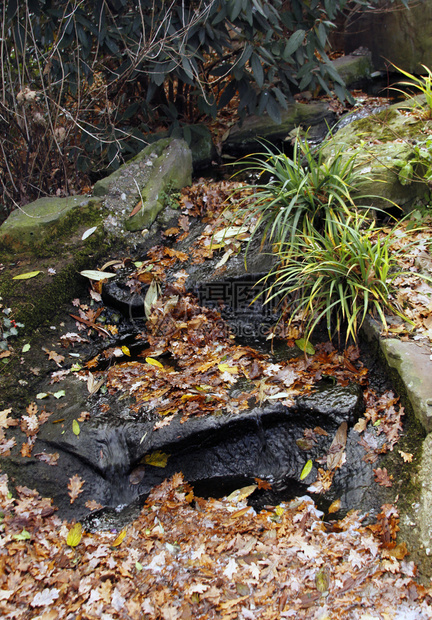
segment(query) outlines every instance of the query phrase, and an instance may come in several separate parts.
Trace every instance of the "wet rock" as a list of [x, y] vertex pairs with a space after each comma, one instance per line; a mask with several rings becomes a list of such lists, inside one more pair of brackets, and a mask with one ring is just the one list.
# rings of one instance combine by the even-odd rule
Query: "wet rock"
[[[90, 499], [110, 508], [130, 504], [164, 479], [180, 471], [190, 483], [207, 486], [208, 493], [214, 492], [218, 481], [225, 480], [228, 485], [235, 486], [239, 479], [263, 478], [275, 484], [275, 492], [293, 498], [304, 486], [299, 476], [306, 460], [321, 457], [328, 449], [341, 420], [351, 423], [356, 417], [361, 406], [361, 390], [334, 388], [324, 391], [322, 408], [317, 394], [308, 402], [304, 399], [292, 408], [278, 404], [255, 408], [235, 416], [226, 414], [189, 418], [183, 423], [179, 415], [168, 424], [154, 431], [154, 423], [161, 419], [157, 414], [132, 412], [129, 406], [129, 398], [88, 397], [85, 384], [71, 375], [63, 383], [68, 398], [60, 419], [50, 420], [40, 428], [31, 458], [21, 458], [17, 452], [5, 462], [4, 470], [15, 478], [16, 483], [36, 486], [41, 494], [52, 496], [62, 516], [80, 518], [89, 511], [84, 504]], [[318, 425], [327, 430], [328, 436], [317, 435], [316, 441], [305, 451], [297, 443], [307, 429]], [[67, 486], [71, 475], [78, 475], [84, 481], [83, 491], [72, 504], [67, 493]], [[152, 465], [146, 458], [159, 450], [168, 456], [165, 466]], [[39, 460], [40, 454], [59, 454], [58, 465], [52, 466]], [[78, 436], [73, 429], [73, 421], [79, 418], [83, 411], [90, 411], [90, 418], [81, 423]], [[309, 481], [317, 475], [315, 465]]]
[[299, 411], [303, 412], [314, 419], [326, 419], [338, 425], [345, 421], [353, 424], [365, 410], [363, 395], [361, 388], [358, 384], [351, 384], [348, 386], [337, 386], [325, 387], [314, 392], [314, 393], [299, 397], [296, 401], [296, 405]]
[[118, 309], [122, 313], [125, 318], [141, 318], [145, 317], [145, 312], [144, 303], [146, 291], [148, 290], [148, 285], [143, 285], [140, 293], [135, 292], [131, 292], [131, 290], [122, 280], [117, 281], [108, 281], [104, 283], [102, 291], [102, 297], [104, 304], [112, 308]]
[[432, 432], [432, 389], [430, 355], [430, 347], [421, 345], [412, 341], [405, 342], [395, 339], [383, 339], [380, 344], [381, 348], [399, 391], [407, 398], [415, 415], [427, 432]]

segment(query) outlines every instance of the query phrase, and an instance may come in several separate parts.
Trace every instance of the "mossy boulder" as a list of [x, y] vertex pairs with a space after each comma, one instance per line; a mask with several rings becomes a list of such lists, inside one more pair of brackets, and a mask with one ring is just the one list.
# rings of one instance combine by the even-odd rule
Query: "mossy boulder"
[[[59, 310], [60, 306], [78, 294], [84, 287], [88, 288], [88, 281], [78, 273], [84, 269], [94, 269], [97, 265], [97, 260], [107, 252], [109, 240], [103, 226], [106, 215], [104, 208], [99, 201], [81, 196], [66, 198], [51, 198], [41, 199], [27, 205], [24, 209], [13, 212], [0, 228], [0, 259], [3, 268], [0, 272], [0, 295], [3, 304], [12, 309], [14, 319], [24, 324], [24, 333], [31, 335], [33, 331], [51, 319]], [[34, 278], [15, 281], [15, 276], [31, 272], [39, 272]], [[82, 239], [84, 231], [95, 226], [95, 231], [89, 237]]]
[[307, 104], [296, 102], [288, 104], [287, 110], [281, 110], [281, 124], [277, 123], [266, 114], [259, 116], [250, 116], [241, 124], [233, 126], [223, 141], [223, 152], [231, 153], [251, 152], [261, 147], [260, 140], [265, 140], [276, 144], [288, 139], [290, 132], [298, 127], [306, 129], [313, 127], [322, 132], [321, 138], [328, 132], [328, 126], [333, 125], [336, 115], [325, 102], [311, 102]]
[[79, 225], [91, 225], [101, 221], [101, 202], [82, 196], [72, 196], [64, 198], [50, 197], [41, 198], [25, 206], [12, 212], [4, 223], [0, 227], [0, 255], [5, 253], [12, 252], [16, 254], [31, 253], [35, 255], [56, 253], [61, 239], [67, 241], [70, 233], [75, 231]]
[[[324, 155], [328, 161], [338, 152], [342, 152], [345, 159], [355, 156], [355, 168], [362, 179], [361, 189], [357, 194], [358, 202], [364, 205], [377, 207], [387, 210], [396, 204], [407, 212], [420, 203], [428, 201], [430, 197], [429, 185], [422, 176], [421, 165], [414, 162], [414, 148], [417, 142], [425, 138], [427, 131], [432, 130], [432, 121], [427, 119], [419, 112], [412, 109], [401, 109], [399, 104], [377, 113], [354, 121], [335, 133], [324, 150]], [[403, 167], [410, 162], [414, 163], [412, 179], [402, 179], [400, 174]]]
[[[94, 195], [100, 197], [105, 196], [105, 205], [109, 211], [122, 221], [124, 228], [129, 231], [139, 231], [151, 226], [160, 212], [170, 203], [170, 193], [192, 183], [192, 153], [184, 140], [172, 138], [164, 138], [148, 146], [130, 161], [108, 177], [96, 183], [94, 187]], [[137, 203], [141, 203], [138, 211], [130, 217]]]
[[372, 59], [372, 54], [368, 49], [360, 48], [360, 50], [350, 54], [342, 56], [332, 61], [333, 66], [344, 81], [347, 86], [370, 79], [373, 70]]

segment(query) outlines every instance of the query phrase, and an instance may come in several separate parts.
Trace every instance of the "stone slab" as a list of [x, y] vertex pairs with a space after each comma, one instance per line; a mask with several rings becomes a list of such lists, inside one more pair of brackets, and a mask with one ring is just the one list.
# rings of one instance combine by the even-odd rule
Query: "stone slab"
[[414, 414], [428, 433], [432, 431], [432, 362], [430, 358], [430, 348], [411, 341], [404, 342], [396, 339], [382, 339], [381, 344], [381, 349], [390, 368], [395, 370], [399, 377], [413, 410]]

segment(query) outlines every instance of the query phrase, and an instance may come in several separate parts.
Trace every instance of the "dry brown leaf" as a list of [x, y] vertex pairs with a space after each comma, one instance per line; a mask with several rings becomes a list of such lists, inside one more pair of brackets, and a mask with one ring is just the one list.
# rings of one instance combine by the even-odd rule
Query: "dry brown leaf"
[[412, 462], [413, 456], [414, 455], [410, 453], [406, 453], [400, 450], [398, 452], [402, 457], [405, 463], [406, 462]]
[[75, 473], [69, 480], [68, 487], [69, 491], [68, 493], [70, 497], [70, 503], [72, 504], [78, 496], [83, 491], [82, 487], [85, 482]]
[[392, 482], [393, 476], [388, 474], [387, 469], [385, 468], [376, 468], [378, 469], [373, 469], [374, 475], [375, 480], [379, 485], [387, 487], [391, 487], [393, 483]]

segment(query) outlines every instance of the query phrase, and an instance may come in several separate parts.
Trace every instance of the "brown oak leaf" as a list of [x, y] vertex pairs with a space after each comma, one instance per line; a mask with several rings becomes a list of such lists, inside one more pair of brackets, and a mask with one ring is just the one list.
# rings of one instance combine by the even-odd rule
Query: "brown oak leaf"
[[84, 482], [76, 473], [69, 479], [68, 490], [69, 488], [70, 503], [72, 504], [78, 496], [83, 491], [82, 487]]
[[391, 487], [393, 483], [392, 484], [392, 480], [393, 476], [389, 475], [386, 468], [378, 468], [373, 470], [375, 476], [375, 480], [379, 485], [387, 487]]

